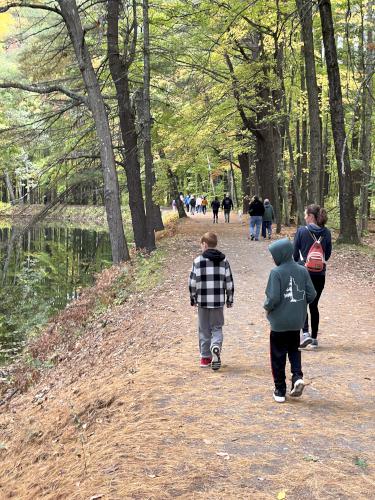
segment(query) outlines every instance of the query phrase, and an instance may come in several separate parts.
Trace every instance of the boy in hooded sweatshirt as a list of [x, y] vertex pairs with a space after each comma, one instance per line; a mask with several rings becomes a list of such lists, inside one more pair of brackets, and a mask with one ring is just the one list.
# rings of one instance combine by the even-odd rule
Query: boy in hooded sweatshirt
[[272, 223], [274, 220], [274, 211], [272, 206], [270, 203], [269, 199], [265, 199], [264, 202], [264, 213], [262, 217], [262, 236], [265, 240], [266, 236], [266, 233], [268, 233], [268, 238], [271, 239], [272, 231]]
[[202, 254], [194, 260], [189, 279], [189, 286], [191, 305], [198, 307], [198, 327], [200, 358], [200, 367], [205, 368], [210, 366], [214, 370], [218, 370], [221, 366], [221, 351], [223, 340], [222, 327], [224, 323], [224, 310], [225, 301], [228, 308], [233, 306], [234, 283], [229, 263], [223, 253], [216, 249], [217, 243], [217, 234], [210, 232], [206, 232], [201, 239]]
[[291, 365], [292, 381], [290, 396], [295, 397], [301, 396], [304, 388], [303, 374], [301, 363], [301, 354], [299, 350], [300, 340], [300, 330], [303, 326], [306, 318], [307, 304], [312, 302], [317, 295], [308, 272], [305, 268], [295, 263], [293, 259], [293, 245], [286, 237], [271, 244], [269, 250], [277, 266], [271, 270], [266, 290], [266, 299], [264, 305], [271, 328], [270, 337], [270, 349], [271, 365], [275, 386], [273, 396], [276, 402], [284, 402], [286, 393], [286, 381], [285, 370], [287, 353]]

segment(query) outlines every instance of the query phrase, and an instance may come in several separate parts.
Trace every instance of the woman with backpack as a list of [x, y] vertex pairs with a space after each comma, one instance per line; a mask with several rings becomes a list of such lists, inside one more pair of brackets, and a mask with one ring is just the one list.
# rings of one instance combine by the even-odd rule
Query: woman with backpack
[[326, 263], [330, 257], [332, 249], [331, 237], [331, 233], [325, 226], [328, 219], [326, 210], [318, 205], [313, 204], [308, 206], [305, 211], [305, 220], [307, 225], [299, 227], [294, 239], [294, 252], [293, 257], [295, 261], [305, 265], [309, 273], [317, 294], [313, 302], [309, 304], [311, 327], [311, 334], [309, 331], [308, 314], [303, 329], [303, 337], [300, 348], [305, 349], [309, 345], [315, 349], [319, 346], [317, 338], [319, 323], [319, 315], [318, 304], [320, 297], [325, 285]]

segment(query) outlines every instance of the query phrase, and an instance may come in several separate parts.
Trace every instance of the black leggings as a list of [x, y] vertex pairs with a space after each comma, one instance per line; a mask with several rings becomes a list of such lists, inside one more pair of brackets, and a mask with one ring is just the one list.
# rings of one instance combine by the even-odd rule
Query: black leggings
[[[311, 323], [311, 336], [314, 340], [317, 338], [319, 323], [319, 315], [318, 304], [320, 297], [325, 285], [325, 275], [315, 275], [310, 273], [311, 280], [317, 293], [317, 295], [313, 302], [309, 304], [310, 315]], [[306, 314], [305, 326], [304, 324], [303, 331], [308, 332], [309, 327], [308, 316]]]

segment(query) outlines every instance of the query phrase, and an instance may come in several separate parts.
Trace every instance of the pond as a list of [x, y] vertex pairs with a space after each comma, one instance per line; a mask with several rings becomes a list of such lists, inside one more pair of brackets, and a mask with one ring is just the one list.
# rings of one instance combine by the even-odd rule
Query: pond
[[104, 230], [91, 230], [74, 227], [50, 226], [41, 225], [32, 228], [16, 239], [17, 227], [2, 227], [0, 222], [0, 366], [4, 364], [15, 356], [22, 348], [27, 337], [36, 333], [52, 315], [63, 308], [71, 300], [77, 297], [80, 287], [93, 284], [95, 274], [111, 264], [111, 250], [108, 232]]

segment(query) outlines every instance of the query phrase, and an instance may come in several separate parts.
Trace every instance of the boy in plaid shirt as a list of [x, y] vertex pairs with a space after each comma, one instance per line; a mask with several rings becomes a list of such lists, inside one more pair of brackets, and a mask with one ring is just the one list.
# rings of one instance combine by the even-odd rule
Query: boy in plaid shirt
[[221, 365], [220, 355], [223, 339], [222, 327], [224, 323], [224, 315], [223, 310], [225, 302], [228, 308], [233, 306], [234, 284], [230, 266], [224, 254], [217, 250], [217, 234], [208, 231], [202, 236], [201, 241], [202, 254], [194, 260], [189, 280], [189, 289], [192, 306], [198, 306], [198, 324], [200, 357], [200, 366], [203, 368], [211, 366], [212, 370], [218, 370]]

